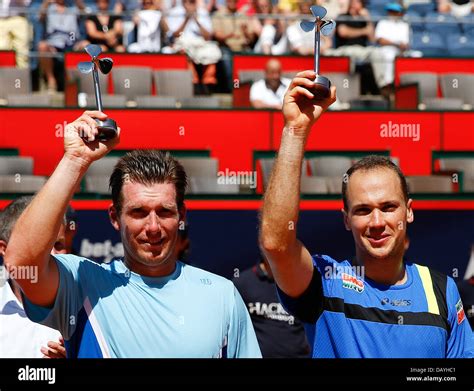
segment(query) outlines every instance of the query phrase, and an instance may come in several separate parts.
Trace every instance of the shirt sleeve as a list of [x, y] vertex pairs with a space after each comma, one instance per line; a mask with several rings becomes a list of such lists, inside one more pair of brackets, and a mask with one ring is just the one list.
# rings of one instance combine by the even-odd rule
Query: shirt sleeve
[[261, 89], [259, 88], [261, 83], [259, 82], [261, 81], [257, 81], [253, 83], [250, 89], [250, 101], [261, 100], [262, 96]]
[[473, 334], [466, 316], [458, 290], [454, 282], [451, 278], [448, 278], [446, 298], [448, 307], [448, 319], [451, 329], [447, 345], [447, 358], [474, 358]]
[[77, 316], [79, 311], [82, 307], [83, 297], [79, 275], [79, 269], [81, 265], [88, 262], [82, 258], [69, 254], [67, 255], [54, 255], [53, 257], [57, 263], [60, 281], [54, 304], [51, 308], [36, 305], [30, 302], [27, 297], [23, 295], [24, 309], [29, 319], [35, 322], [39, 323], [57, 330], [61, 333], [65, 340], [69, 340], [74, 333], [77, 322]]
[[232, 285], [233, 294], [231, 299], [232, 301], [230, 324], [228, 334], [227, 358], [262, 358], [255, 332], [247, 309], [241, 297], [236, 288]]
[[315, 264], [314, 257], [313, 260], [314, 267], [313, 271], [313, 275], [309, 285], [305, 292], [298, 297], [294, 298], [287, 295], [277, 286], [277, 291], [281, 302], [287, 311], [305, 323], [314, 324], [322, 313], [323, 307], [323, 293], [321, 275]]

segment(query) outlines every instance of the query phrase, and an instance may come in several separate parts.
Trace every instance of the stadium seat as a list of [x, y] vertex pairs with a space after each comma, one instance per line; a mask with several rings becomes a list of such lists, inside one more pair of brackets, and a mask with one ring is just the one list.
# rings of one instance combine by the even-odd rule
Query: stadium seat
[[425, 24], [424, 17], [417, 12], [408, 10], [406, 16], [406, 20], [409, 24], [412, 32], [423, 33], [425, 30]]
[[453, 34], [460, 33], [460, 25], [458, 20], [453, 16], [449, 14], [442, 14], [435, 12], [431, 12], [426, 15], [425, 22], [425, 28], [427, 32], [431, 33], [433, 32], [439, 34], [443, 37]]
[[408, 6], [406, 15], [417, 15], [421, 17], [425, 17], [427, 14], [432, 13], [435, 9], [435, 7], [434, 2], [430, 1], [426, 1], [428, 2], [418, 2], [410, 3]]
[[[75, 69], [68, 70], [70, 79], [77, 80], [78, 84], [78, 92], [82, 92], [88, 94], [94, 94], [94, 84], [93, 79], [90, 74], [84, 74]], [[98, 71], [99, 75], [99, 84], [101, 92], [104, 95], [108, 93], [109, 79], [108, 75], [105, 75]]]
[[463, 100], [458, 98], [430, 98], [424, 101], [426, 111], [427, 110], [447, 111], [452, 110], [463, 110]]
[[433, 56], [433, 57], [446, 55], [446, 45], [443, 40], [441, 35], [433, 32], [429, 33], [424, 33], [414, 32], [412, 35], [411, 45], [411, 49], [416, 50], [423, 52], [423, 55], [427, 57]]
[[241, 70], [238, 74], [239, 80], [240, 83], [244, 83], [249, 81], [252, 82], [259, 80], [264, 79], [266, 73], [262, 70], [257, 70], [245, 71]]
[[[126, 107], [127, 99], [125, 95], [120, 95], [116, 94], [112, 95], [108, 94], [101, 94], [101, 100], [104, 107], [109, 108], [121, 108]], [[86, 94], [86, 107], [96, 108], [95, 94]]]
[[214, 97], [194, 97], [190, 98], [184, 98], [180, 100], [181, 104], [183, 108], [218, 108], [219, 106], [219, 102], [218, 98]]
[[225, 181], [225, 177], [221, 177], [224, 181], [224, 183], [220, 183], [219, 179], [220, 178], [216, 177], [193, 176], [189, 178], [189, 185], [188, 189], [187, 194], [239, 194], [240, 190], [239, 184], [235, 183], [225, 183]]
[[431, 175], [429, 176], [408, 176], [406, 177], [409, 190], [410, 193], [453, 193], [453, 184], [451, 176]]
[[438, 74], [431, 72], [419, 72], [411, 73], [408, 72], [400, 74], [400, 80], [401, 84], [405, 84], [418, 83], [419, 101], [418, 103], [424, 103], [426, 99], [433, 98], [437, 98], [438, 86]]
[[463, 191], [466, 192], [474, 192], [474, 158], [440, 158], [439, 161], [440, 171], [454, 171], [462, 173]]
[[183, 166], [186, 172], [188, 177], [207, 177], [216, 178], [218, 173], [218, 161], [216, 158], [196, 157], [185, 157], [177, 159]]
[[447, 46], [449, 54], [453, 56], [464, 57], [474, 57], [474, 43], [471, 36], [460, 34], [450, 34], [447, 38]]
[[471, 105], [471, 107], [474, 107], [474, 73], [448, 73], [440, 75], [440, 81], [442, 93], [444, 97], [451, 98], [455, 98], [462, 99], [465, 104]]
[[27, 94], [31, 92], [31, 84], [30, 69], [18, 69], [14, 67], [2, 67], [0, 73], [0, 98], [6, 99], [7, 95], [23, 94]]
[[33, 157], [4, 156], [0, 156], [0, 175], [14, 175], [18, 174], [23, 175], [33, 175]]
[[330, 79], [331, 83], [336, 86], [337, 90], [337, 97], [340, 103], [350, 105], [351, 100], [359, 99], [360, 95], [361, 87], [360, 74], [336, 73], [328, 73], [324, 75], [324, 76]]
[[105, 175], [96, 175], [98, 176], [90, 175], [85, 175], [85, 188], [86, 192], [91, 193], [95, 193], [103, 195], [110, 194], [109, 183], [109, 176]]
[[137, 96], [136, 98], [137, 108], [176, 108], [177, 102], [175, 98], [170, 96]]
[[312, 177], [313, 176], [319, 176], [328, 177], [335, 176], [339, 178], [339, 181], [342, 181], [343, 176], [351, 166], [352, 162], [351, 158], [340, 156], [323, 156], [325, 157], [314, 158], [308, 159]]
[[49, 107], [52, 103], [52, 99], [51, 95], [43, 94], [18, 94], [12, 95], [8, 94], [7, 97], [7, 105], [14, 107]]
[[[275, 158], [258, 158], [257, 163], [261, 169], [262, 180], [263, 188], [265, 189], [268, 184], [273, 167], [274, 162]], [[302, 177], [304, 176], [308, 176], [306, 168], [308, 167], [308, 163], [306, 159], [303, 159], [302, 166]]]
[[114, 90], [114, 94], [119, 94], [124, 95], [129, 100], [135, 100], [136, 96], [143, 95], [151, 95], [152, 79], [152, 71], [150, 67], [128, 66], [118, 66], [113, 68], [113, 77], [112, 75]]
[[327, 185], [326, 178], [322, 177], [302, 176], [301, 179], [301, 185], [300, 189], [302, 194], [328, 194], [328, 189]]
[[91, 164], [85, 176], [99, 176], [104, 175], [108, 177], [112, 174], [114, 168], [119, 159], [118, 157], [105, 157]]
[[472, 38], [474, 35], [474, 13], [470, 13], [470, 14], [460, 19], [461, 25], [461, 31], [468, 36]]
[[157, 96], [172, 96], [178, 99], [189, 98], [193, 97], [193, 81], [192, 72], [189, 70], [159, 70], [153, 72]]
[[46, 183], [47, 178], [42, 176], [24, 175], [19, 176], [17, 175], [0, 175], [0, 193], [34, 193], [40, 190], [42, 186]]

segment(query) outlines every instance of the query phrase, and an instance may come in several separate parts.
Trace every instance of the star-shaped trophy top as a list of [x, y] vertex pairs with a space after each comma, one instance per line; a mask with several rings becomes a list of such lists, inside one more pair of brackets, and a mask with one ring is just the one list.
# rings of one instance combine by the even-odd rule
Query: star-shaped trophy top
[[312, 31], [317, 25], [317, 30], [321, 31], [322, 34], [326, 36], [330, 35], [334, 29], [336, 25], [335, 20], [323, 20], [327, 13], [327, 10], [323, 7], [315, 5], [310, 7], [312, 15], [315, 17], [315, 21], [308, 20], [304, 20], [300, 22], [300, 27], [306, 32]]
[[80, 72], [85, 74], [89, 73], [94, 70], [94, 63], [97, 67], [103, 74], [108, 74], [111, 70], [113, 66], [113, 61], [111, 58], [107, 58], [99, 59], [98, 57], [102, 52], [102, 48], [98, 45], [90, 44], [85, 47], [85, 51], [91, 56], [92, 60], [85, 62], [81, 62], [77, 65]]

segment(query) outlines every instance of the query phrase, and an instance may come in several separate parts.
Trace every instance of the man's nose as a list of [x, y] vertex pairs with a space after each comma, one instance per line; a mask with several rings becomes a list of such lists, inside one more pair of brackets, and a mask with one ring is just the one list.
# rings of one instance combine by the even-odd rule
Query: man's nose
[[371, 215], [369, 225], [369, 227], [374, 228], [379, 228], [384, 226], [385, 224], [383, 214], [379, 209], [373, 209]]
[[156, 213], [152, 212], [148, 217], [148, 220], [146, 228], [148, 232], [152, 233], [156, 233], [160, 231], [161, 227], [159, 218]]

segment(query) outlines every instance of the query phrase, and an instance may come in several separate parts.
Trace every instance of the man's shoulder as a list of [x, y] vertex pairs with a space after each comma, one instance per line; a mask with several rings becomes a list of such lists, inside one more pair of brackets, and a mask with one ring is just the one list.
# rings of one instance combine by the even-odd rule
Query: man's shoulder
[[232, 282], [226, 278], [216, 274], [197, 267], [186, 264], [182, 264], [183, 274], [188, 281], [191, 281], [206, 285], [212, 285], [219, 288], [224, 289], [228, 289], [232, 287]]

